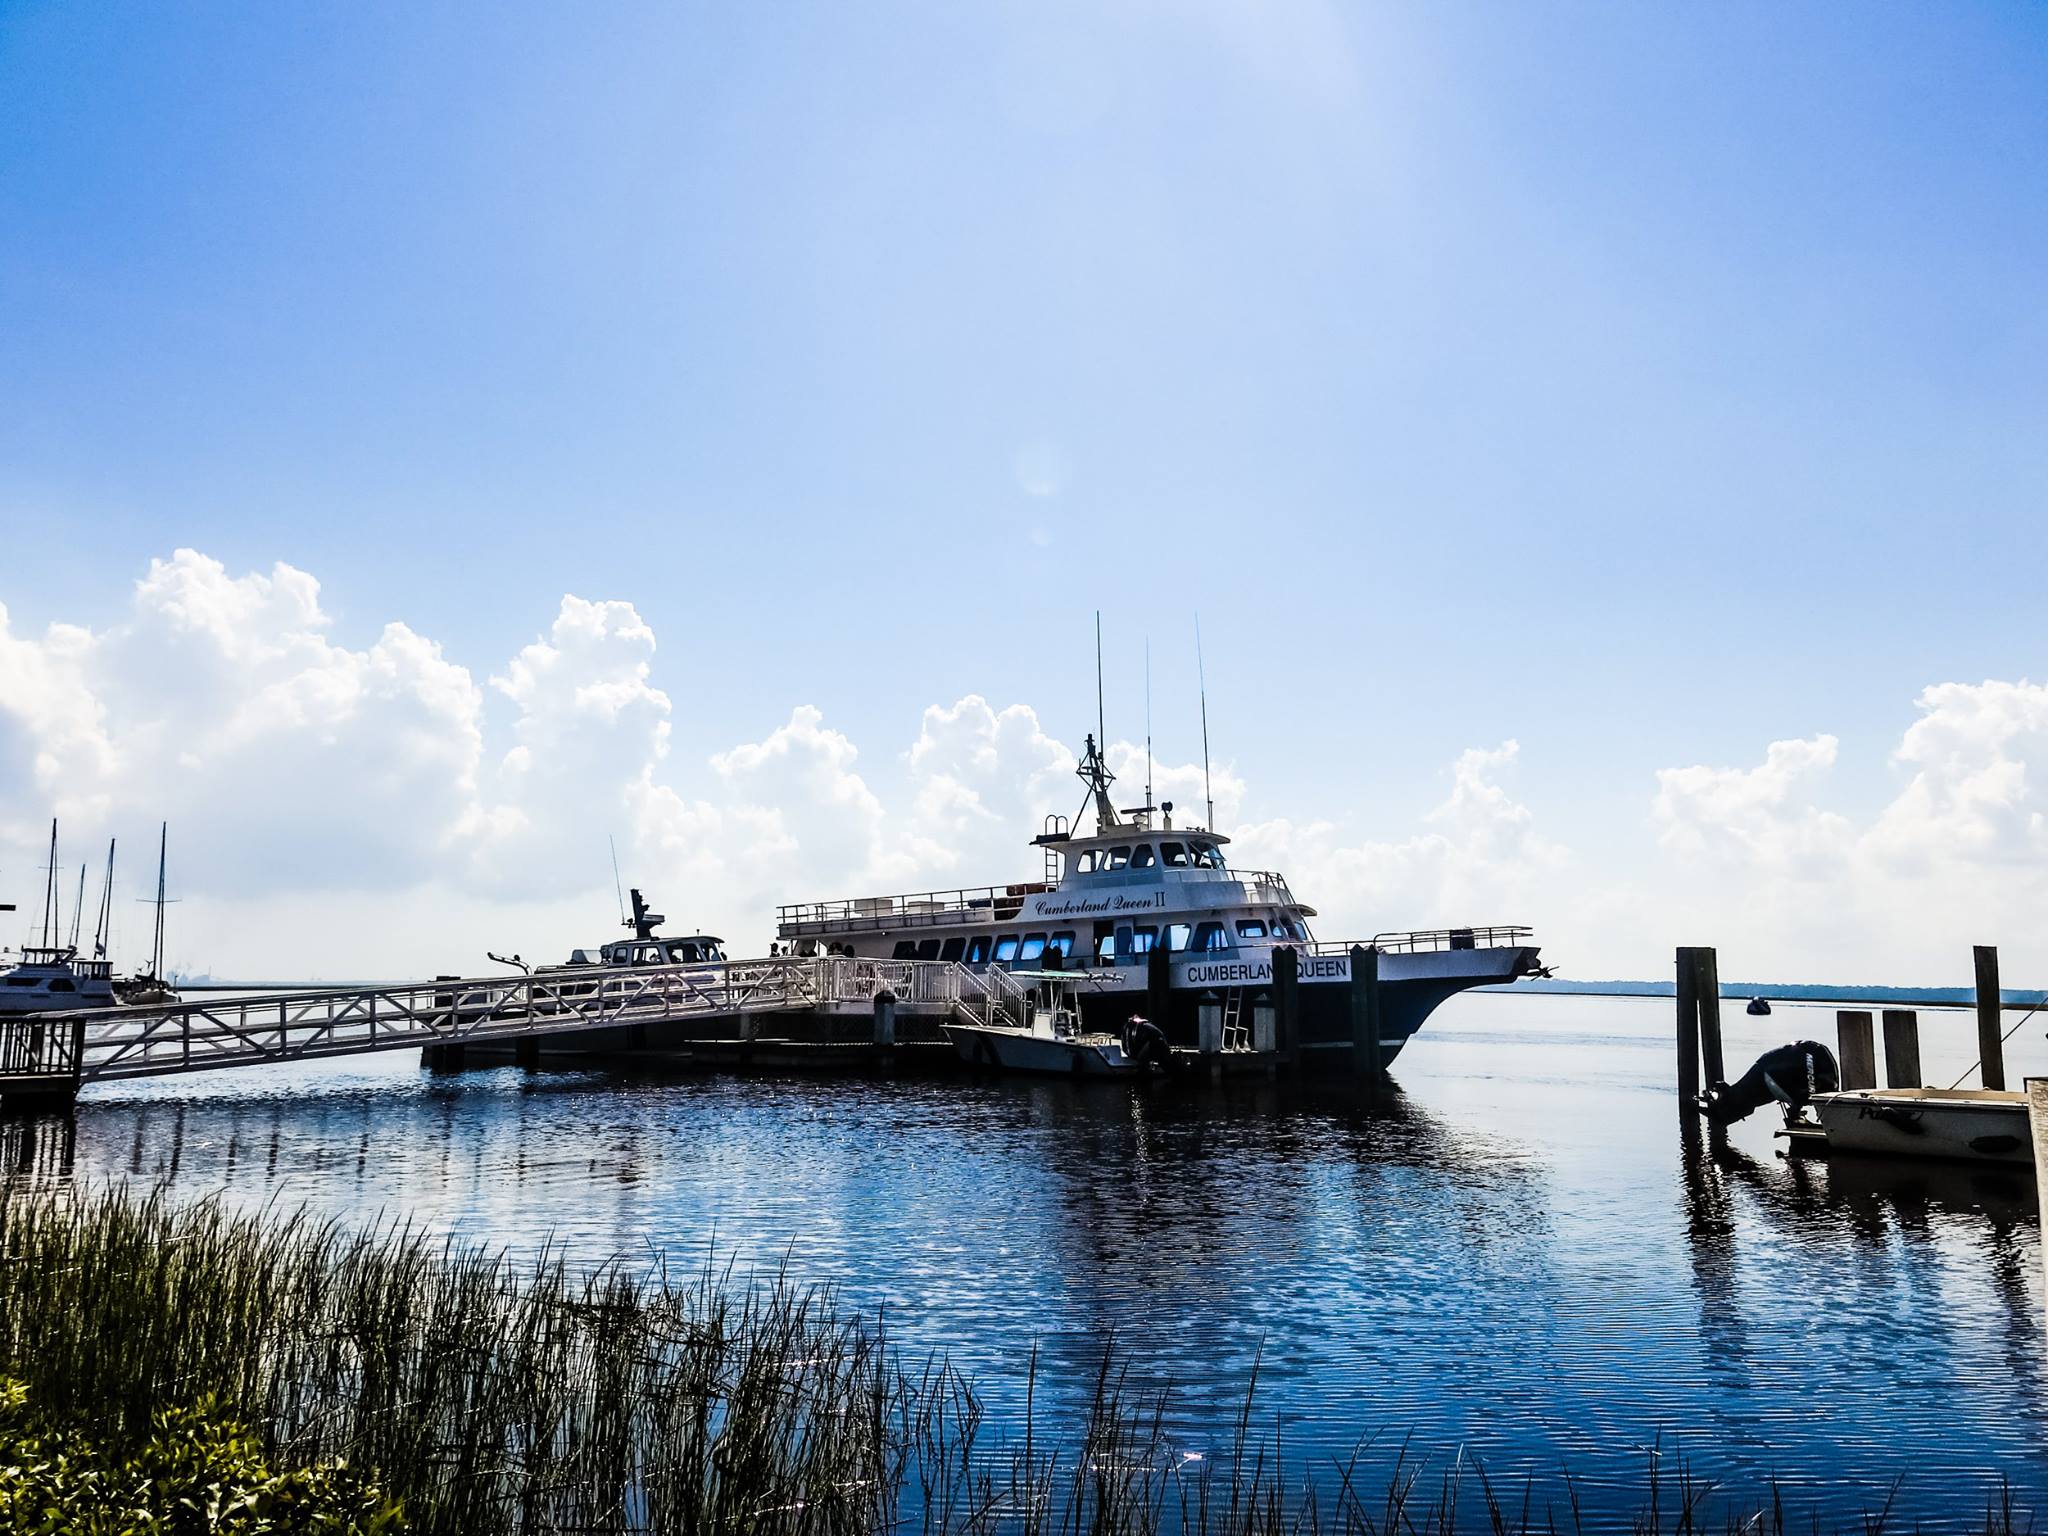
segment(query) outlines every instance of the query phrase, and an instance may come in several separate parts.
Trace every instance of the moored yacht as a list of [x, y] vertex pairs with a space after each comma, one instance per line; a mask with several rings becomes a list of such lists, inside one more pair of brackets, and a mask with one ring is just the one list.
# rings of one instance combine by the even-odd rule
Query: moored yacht
[[[19, 962], [0, 975], [0, 1016], [107, 1007], [116, 1005], [111, 962], [105, 958], [106, 951], [113, 849], [110, 843], [107, 887], [103, 888], [93, 959], [81, 958], [74, 934], [74, 943], [61, 943], [61, 918], [57, 881], [57, 824], [53, 819], [45, 888], [41, 945], [22, 945]], [[82, 915], [83, 891], [82, 876], [79, 903]]]
[[[1045, 859], [1044, 879], [1007, 885], [788, 905], [778, 909], [778, 936], [801, 954], [838, 953], [867, 958], [951, 961], [976, 970], [994, 967], [1086, 972], [1092, 984], [1078, 992], [1087, 1029], [1114, 1032], [1133, 1014], [1146, 1012], [1150, 968], [1163, 950], [1172, 986], [1169, 1016], [1154, 1019], [1176, 1047], [1197, 1045], [1197, 1010], [1205, 1000], [1221, 1004], [1227, 1033], [1246, 1028], [1251, 1006], [1270, 997], [1278, 949], [1297, 952], [1300, 1043], [1305, 1052], [1350, 1046], [1351, 943], [1319, 942], [1309, 925], [1316, 911], [1296, 898], [1282, 874], [1233, 868], [1223, 853], [1230, 839], [1204, 826], [1174, 826], [1171, 803], [1118, 811], [1109, 795], [1112, 776], [1092, 735], [1079, 770], [1094, 811], [1094, 831], [1084, 835], [1056, 815], [1033, 842]], [[1538, 974], [1538, 951], [1526, 926], [1496, 926], [1381, 933], [1363, 942], [1380, 950], [1382, 1060], [1390, 1061], [1439, 1003], [1458, 991]]]
[[20, 962], [0, 976], [0, 1015], [112, 1007], [116, 1004], [111, 961], [82, 959], [70, 945], [22, 947]]

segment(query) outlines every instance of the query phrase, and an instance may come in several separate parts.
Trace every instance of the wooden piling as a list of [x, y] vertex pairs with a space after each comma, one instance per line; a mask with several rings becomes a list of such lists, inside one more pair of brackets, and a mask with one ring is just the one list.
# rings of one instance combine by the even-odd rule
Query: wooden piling
[[1980, 945], [1973, 948], [1975, 972], [1976, 1010], [1982, 1087], [2003, 1090], [2006, 1085], [2003, 1057], [2003, 1033], [2000, 1016], [2001, 1000], [1998, 954], [1996, 946]]
[[1276, 1048], [1282, 1063], [1291, 1066], [1298, 1062], [1299, 1046], [1299, 1003], [1298, 986], [1299, 952], [1293, 945], [1277, 948], [1274, 958], [1274, 1000], [1276, 1011]]
[[1676, 951], [1675, 968], [1676, 1030], [1678, 1095], [1681, 1118], [1689, 1120], [1696, 1110], [1700, 1087], [1699, 1014], [1694, 949], [1680, 946]]
[[876, 991], [873, 1000], [873, 1043], [879, 1048], [893, 1052], [896, 1041], [896, 1014], [897, 1000], [895, 994], [886, 988]]
[[1721, 1030], [1717, 953], [1711, 946], [1694, 949], [1695, 980], [1700, 1020], [1700, 1036], [1705, 1081], [1712, 1087], [1726, 1082]]
[[1892, 1088], [1914, 1088], [1923, 1086], [1916, 1011], [1887, 1009], [1882, 1014], [1885, 1060], [1886, 1086]]
[[1378, 966], [1379, 950], [1370, 946], [1353, 946], [1350, 952], [1351, 965], [1350, 992], [1354, 1073], [1359, 1077], [1369, 1099], [1377, 1100], [1383, 1072], [1381, 1040], [1381, 1005]]
[[[2038, 1200], [2044, 1221], [2044, 1230], [2048, 1230], [2048, 1078], [2028, 1077], [2024, 1081], [2034, 1153]], [[2048, 1245], [2043, 1245], [2044, 1272], [2048, 1272]]]
[[540, 1041], [538, 1036], [528, 1035], [519, 1037], [515, 1043], [515, 1062], [519, 1068], [529, 1071], [538, 1070], [540, 1063]]
[[1837, 1010], [1838, 1061], [1842, 1090], [1874, 1089], [1877, 1085], [1873, 1016], [1868, 1010]]
[[1147, 1019], [1171, 1037], [1171, 998], [1172, 990], [1170, 956], [1164, 945], [1155, 942], [1154, 946], [1147, 954]]

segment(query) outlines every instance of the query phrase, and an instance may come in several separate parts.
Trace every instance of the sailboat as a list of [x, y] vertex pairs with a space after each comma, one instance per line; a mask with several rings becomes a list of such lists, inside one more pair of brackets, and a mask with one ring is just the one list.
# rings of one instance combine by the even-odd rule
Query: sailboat
[[113, 987], [118, 1001], [123, 1006], [149, 1007], [164, 1006], [180, 1001], [179, 996], [163, 978], [165, 931], [167, 822], [160, 826], [159, 872], [154, 903], [155, 908], [152, 953], [148, 969], [117, 981]]

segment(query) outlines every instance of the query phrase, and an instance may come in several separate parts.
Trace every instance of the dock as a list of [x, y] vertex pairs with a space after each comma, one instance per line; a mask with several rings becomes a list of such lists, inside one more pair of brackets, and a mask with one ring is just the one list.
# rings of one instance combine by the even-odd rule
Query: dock
[[428, 1067], [452, 1071], [496, 1053], [534, 1064], [542, 1054], [603, 1055], [690, 1044], [764, 1045], [778, 1035], [812, 1047], [859, 1044], [887, 1050], [901, 1026], [932, 1041], [944, 1041], [938, 1025], [953, 1017], [1008, 1023], [1022, 1010], [1019, 989], [952, 964], [781, 957], [656, 967], [574, 968], [525, 974], [212, 998], [163, 1006], [69, 1011], [0, 1019], [0, 1099], [68, 1100], [89, 1084], [397, 1050], [420, 1050]]
[[[528, 1067], [645, 1060], [723, 1070], [964, 1070], [942, 1027], [949, 1021], [1021, 1028], [1033, 1005], [1030, 989], [1000, 967], [978, 969], [943, 961], [786, 956], [662, 966], [572, 967], [525, 974], [223, 996], [166, 1005], [35, 1013], [0, 1019], [0, 1098], [9, 1108], [62, 1108], [92, 1084], [413, 1049], [430, 1070], [444, 1073], [509, 1062]], [[1205, 1050], [1180, 1053], [1216, 1072], [1274, 1071], [1280, 1052], [1231, 1049], [1205, 1034]]]

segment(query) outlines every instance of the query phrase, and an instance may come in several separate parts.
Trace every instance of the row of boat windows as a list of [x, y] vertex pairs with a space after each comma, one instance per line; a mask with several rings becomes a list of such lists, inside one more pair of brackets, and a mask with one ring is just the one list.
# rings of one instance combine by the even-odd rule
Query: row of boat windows
[[[1073, 962], [1077, 937], [1074, 929], [1047, 932], [897, 941], [891, 958], [956, 962], [974, 965], [990, 963], [1027, 965], [1043, 962], [1048, 953], [1057, 955], [1062, 966]], [[1211, 921], [1198, 924], [1124, 925], [1098, 935], [1096, 959], [1107, 964], [1122, 956], [1143, 956], [1163, 943], [1170, 952], [1224, 950], [1230, 945], [1225, 922]], [[1300, 939], [1306, 936], [1298, 924], [1282, 917], [1271, 920], [1241, 919], [1234, 924], [1238, 940], [1267, 938]]]
[[45, 986], [50, 992], [76, 992], [75, 982], [67, 978], [61, 977], [47, 979], [33, 976], [27, 977], [14, 976], [5, 978], [5, 985], [17, 987], [28, 987]]
[[1149, 843], [1087, 851], [1077, 856], [1074, 868], [1076, 874], [1152, 868], [1159, 866], [1181, 868], [1208, 868], [1221, 871], [1226, 867], [1220, 849], [1212, 845], [1190, 844], [1168, 841], [1155, 846]]

